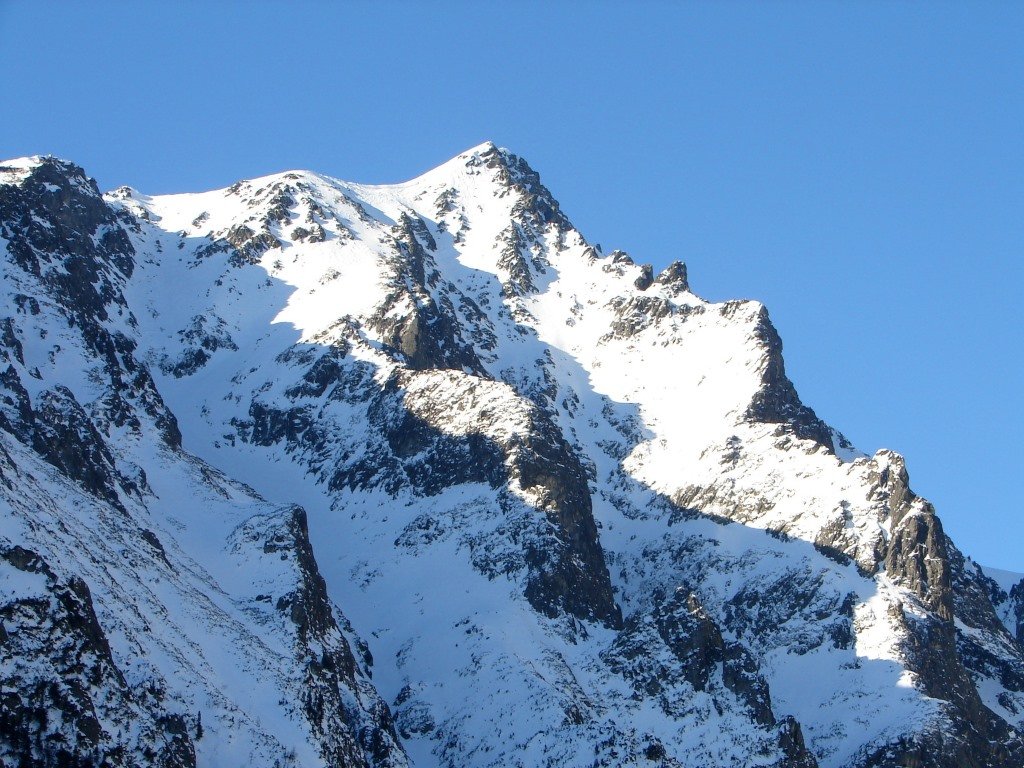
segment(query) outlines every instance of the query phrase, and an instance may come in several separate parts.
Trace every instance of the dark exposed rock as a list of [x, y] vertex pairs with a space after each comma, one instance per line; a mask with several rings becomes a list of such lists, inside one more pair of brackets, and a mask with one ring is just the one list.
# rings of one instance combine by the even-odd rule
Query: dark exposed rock
[[875, 463], [878, 468], [869, 475], [871, 485], [868, 491], [868, 500], [876, 500], [884, 505], [886, 514], [896, 524], [910, 512], [912, 503], [917, 497], [909, 487], [909, 475], [903, 457], [893, 451], [883, 450], [876, 454]]
[[[436, 367], [447, 368], [479, 368], [480, 364], [472, 350], [455, 338], [453, 326], [446, 315], [418, 305], [409, 315], [395, 323], [386, 342], [403, 355], [411, 368], [415, 370], [425, 370]], [[382, 317], [378, 324], [382, 326], [385, 322]]]
[[[631, 256], [624, 251], [616, 249], [611, 253], [606, 261], [602, 266], [602, 271], [622, 277], [628, 274], [635, 274], [637, 265]], [[653, 268], [649, 265], [640, 265], [639, 270], [639, 276], [634, 279], [634, 288], [644, 291], [654, 283]]]
[[[951, 546], [931, 505], [913, 493], [903, 457], [890, 451], [880, 451], [873, 459], [875, 469], [869, 473], [868, 499], [877, 507], [880, 521], [889, 521], [889, 540], [879, 539], [868, 557], [858, 557], [858, 564], [867, 574], [882, 566], [889, 577], [915, 594], [934, 619], [899, 612], [896, 616], [904, 630], [903, 655], [926, 694], [947, 703], [946, 714], [953, 724], [947, 732], [933, 730], [914, 738], [904, 739], [870, 754], [862, 764], [866, 766], [1006, 766], [1019, 764], [1008, 756], [1022, 748], [1018, 737], [1009, 733], [1005, 724], [983, 705], [969, 671], [997, 670], [1009, 690], [1020, 689], [1022, 668], [994, 656], [967, 635], [959, 644], [952, 617], [962, 610], [964, 622], [998, 633], [999, 623], [984, 588], [966, 574], [964, 558]], [[826, 526], [819, 534], [818, 547], [854, 555], [852, 544], [837, 527], [833, 531]], [[993, 750], [990, 744], [1004, 745]]]
[[24, 351], [21, 343], [17, 336], [16, 328], [13, 317], [0, 319], [0, 355], [2, 355], [10, 361], [12, 358], [22, 365], [24, 365]]
[[162, 543], [154, 532], [148, 529], [144, 529], [139, 533], [142, 538], [154, 551], [161, 560], [169, 567], [171, 567], [165, 550]]
[[223, 319], [215, 316], [195, 316], [188, 326], [177, 333], [181, 341], [181, 354], [174, 360], [164, 360], [160, 366], [164, 371], [178, 378], [191, 375], [204, 366], [219, 349], [237, 350], [238, 348], [227, 329], [227, 325]]
[[250, 406], [249, 415], [252, 420], [252, 429], [249, 439], [256, 445], [267, 446], [282, 442], [294, 445], [301, 443], [304, 434], [312, 425], [313, 421], [309, 409], [300, 405], [285, 411], [270, 407], [258, 401], [253, 401]]
[[946, 549], [951, 575], [951, 588], [953, 599], [953, 612], [955, 616], [969, 626], [984, 629], [990, 632], [999, 632], [1006, 629], [996, 612], [995, 606], [1002, 604], [1007, 594], [972, 561], [965, 557], [947, 536]]
[[415, 243], [432, 252], [437, 250], [437, 244], [431, 233], [429, 228], [423, 219], [411, 212], [403, 213], [399, 216], [399, 229], [403, 240], [408, 244]]
[[[826, 589], [822, 572], [804, 569], [791, 569], [780, 573], [778, 577], [742, 587], [725, 606], [724, 616], [728, 626], [739, 638], [754, 646], [775, 636], [785, 636], [788, 651], [804, 655], [826, 643], [838, 648], [849, 648], [853, 646], [852, 613], [855, 597], [851, 594], [843, 594]], [[790, 622], [800, 628], [795, 635], [788, 634], [787, 629]]]
[[900, 518], [893, 518], [893, 528], [885, 561], [886, 572], [896, 581], [906, 586], [919, 596], [936, 615], [947, 621], [952, 620], [953, 613], [948, 554], [946, 550], [946, 540], [941, 524], [930, 505], [924, 504], [922, 510], [911, 512]]
[[98, 432], [70, 391], [62, 387], [44, 392], [35, 415], [33, 446], [42, 457], [80, 484], [88, 491], [117, 507], [122, 507], [118, 494], [119, 487], [128, 492], [138, 492], [133, 484], [118, 473], [114, 459]]
[[[957, 627], [957, 651], [964, 666], [971, 675], [997, 679], [1006, 690], [998, 697], [1003, 707], [1014, 713], [1021, 711], [1019, 705], [1007, 693], [1024, 693], [1024, 658], [1017, 635], [1019, 620], [1012, 609], [1017, 607], [1012, 596], [1014, 585], [1009, 596], [975, 564], [963, 556], [951, 541], [947, 540], [946, 548], [949, 558], [954, 614], [959, 621]], [[1004, 625], [994, 606], [1005, 612], [1008, 603], [1011, 608], [1006, 617], [1010, 619], [1009, 626]], [[982, 630], [986, 636], [981, 636], [977, 630]]]
[[435, 200], [435, 213], [438, 219], [443, 218], [445, 214], [455, 211], [459, 194], [457, 190], [453, 188], [447, 188], [440, 193]]
[[745, 704], [755, 721], [764, 725], [774, 724], [775, 720], [771, 707], [768, 684], [760, 674], [755, 658], [742, 644], [732, 642], [725, 645], [723, 660], [723, 681], [725, 686], [734, 693], [738, 700]]
[[330, 348], [317, 358], [304, 374], [300, 383], [286, 390], [286, 394], [289, 398], [306, 397], [321, 397], [328, 389], [338, 385], [346, 376], [346, 368], [342, 363], [347, 353], [345, 346]]
[[909, 487], [909, 478], [903, 458], [892, 451], [879, 451], [874, 460], [878, 469], [871, 472], [869, 477], [872, 484], [867, 497], [878, 504], [889, 519], [890, 535], [885, 551], [883, 564], [889, 576], [918, 595], [927, 607], [943, 620], [951, 622], [953, 615], [950, 563], [946, 536], [931, 504], [917, 497]]
[[491, 145], [479, 156], [485, 166], [497, 170], [496, 177], [499, 183], [505, 185], [512, 191], [520, 194], [521, 198], [514, 213], [526, 214], [543, 225], [551, 224], [567, 229], [572, 226], [561, 211], [558, 203], [547, 188], [541, 183], [539, 174], [531, 168], [524, 159], [508, 151]]
[[395, 722], [399, 733], [406, 739], [429, 734], [436, 729], [436, 723], [431, 715], [429, 705], [415, 697], [411, 686], [406, 685], [399, 693], [395, 701]]
[[656, 324], [662, 319], [676, 314], [677, 310], [668, 300], [655, 296], [635, 296], [619, 297], [612, 300], [611, 305], [617, 318], [611, 322], [608, 338], [629, 338]]
[[249, 264], [256, 264], [267, 251], [280, 247], [280, 243], [276, 237], [267, 230], [256, 232], [244, 223], [233, 227], [224, 235], [224, 240], [231, 245], [234, 250], [229, 261], [234, 266], [239, 267]]
[[[37, 554], [18, 546], [0, 545], [0, 571], [8, 569], [24, 574], [13, 581], [20, 589], [0, 602], [0, 624], [6, 628], [0, 641], [0, 764], [36, 768], [56, 766], [124, 766], [151, 765], [163, 768], [192, 768], [196, 765], [194, 747], [180, 715], [165, 710], [156, 698], [130, 688], [114, 661], [106, 636], [96, 617], [89, 588], [80, 578], [60, 578]], [[121, 729], [136, 735], [122, 736]]]
[[800, 725], [792, 716], [785, 716], [781, 721], [778, 727], [778, 744], [784, 755], [783, 759], [775, 764], [772, 768], [817, 768], [818, 763], [814, 756], [806, 747]]
[[1009, 768], [1020, 765], [1023, 757], [1019, 738], [1003, 734], [1007, 741], [994, 740], [986, 742], [974, 738], [965, 740], [959, 731], [960, 723], [953, 722], [941, 727], [932, 728], [920, 735], [899, 738], [882, 747], [873, 749], [857, 761], [856, 768]]
[[1009, 596], [1012, 602], [1013, 608], [1013, 614], [1016, 626], [1015, 635], [1018, 642], [1024, 646], [1024, 581], [1022, 581], [1012, 587]]
[[[681, 715], [689, 697], [670, 694], [683, 681], [695, 691], [705, 692], [715, 697], [719, 714], [726, 707], [738, 709], [757, 727], [776, 731], [777, 744], [784, 757], [775, 765], [813, 768], [818, 763], [805, 746], [799, 724], [790, 716], [777, 721], [772, 711], [768, 684], [760, 674], [754, 657], [741, 643], [725, 641], [720, 629], [693, 592], [680, 586], [667, 600], [656, 600], [652, 613], [639, 612], [627, 618], [623, 630], [603, 656], [613, 670], [627, 678], [641, 696], [656, 698], [668, 715]], [[658, 648], [663, 647], [671, 654], [667, 659]], [[735, 703], [727, 703], [726, 697], [731, 697]]]
[[528, 431], [514, 439], [508, 451], [513, 478], [521, 488], [539, 495], [539, 507], [555, 527], [557, 535], [544, 540], [543, 546], [527, 546], [526, 559], [532, 570], [525, 595], [536, 609], [551, 616], [564, 612], [582, 619], [601, 622], [612, 627], [621, 626], [621, 612], [614, 599], [609, 576], [592, 511], [592, 504], [585, 473], [578, 458], [554, 424], [537, 411]]
[[854, 530], [849, 504], [843, 501], [818, 531], [813, 542], [818, 552], [843, 565], [853, 563], [863, 576], [870, 576], [876, 573], [885, 556], [886, 544], [884, 537], [879, 534], [868, 540], [858, 537]]
[[289, 185], [280, 185], [275, 190], [268, 202], [268, 207], [266, 215], [267, 222], [282, 223], [286, 222], [290, 219], [291, 209], [297, 204], [293, 196], [295, 189]]
[[764, 361], [761, 373], [761, 386], [747, 410], [746, 417], [755, 421], [783, 424], [789, 427], [797, 437], [813, 441], [833, 452], [832, 432], [828, 426], [816, 416], [813, 410], [802, 404], [792, 383], [786, 375], [782, 353], [782, 341], [769, 319], [766, 309], [761, 306], [754, 334], [764, 349]]
[[313, 223], [309, 228], [298, 226], [293, 229], [290, 235], [290, 239], [294, 241], [313, 243], [325, 242], [327, 235], [323, 227], [318, 223]]
[[138, 487], [118, 471], [115, 460], [94, 424], [68, 389], [60, 386], [43, 392], [35, 409], [14, 367], [10, 366], [0, 374], [0, 427], [34, 450], [44, 459], [95, 496], [123, 510], [119, 491], [129, 494], [138, 493]]
[[634, 266], [635, 264], [634, 260], [624, 251], [616, 249], [609, 256], [612, 264], [623, 266]]
[[[665, 644], [682, 663], [683, 675], [695, 690], [703, 691], [707, 686], [710, 675], [725, 663], [725, 643], [717, 626], [706, 612], [695, 595], [680, 588], [671, 599], [657, 608], [654, 615], [655, 624]], [[769, 722], [773, 721], [769, 709]]]
[[724, 524], [731, 522], [748, 522], [758, 519], [775, 507], [773, 502], [756, 492], [738, 493], [729, 488], [719, 484], [705, 486], [697, 485], [686, 486], [675, 493], [670, 500], [673, 509], [672, 516], [673, 520], [681, 520], [699, 514]]
[[172, 364], [166, 364], [165, 371], [178, 378], [192, 375], [206, 365], [210, 358], [210, 353], [201, 348], [190, 348], [183, 351], [177, 361]]
[[[511, 482], [537, 497], [546, 531], [526, 538], [523, 563], [527, 569], [526, 595], [534, 607], [552, 617], [564, 614], [617, 627], [621, 620], [594, 522], [586, 475], [576, 455], [548, 415], [538, 408], [531, 409], [529, 421], [503, 445], [486, 436], [487, 424], [482, 422], [480, 432], [463, 435], [448, 434], [442, 428], [456, 403], [422, 401], [414, 412], [403, 406], [402, 393], [414, 374], [393, 375], [382, 387], [374, 382], [371, 370], [363, 372], [356, 397], [366, 403], [374, 437], [363, 447], [357, 464], [342, 464], [322, 453], [325, 447], [309, 406], [297, 404], [286, 411], [254, 399], [249, 408], [250, 422], [240, 431], [244, 439], [260, 445], [283, 443], [291, 450], [307, 451], [318, 465], [330, 468], [329, 486], [360, 488], [382, 486], [392, 492], [407, 486], [424, 495], [434, 495], [456, 484], [482, 482], [496, 488]], [[341, 353], [325, 353], [311, 358], [303, 378], [307, 384], [289, 389], [289, 397], [317, 397], [358, 371], [360, 364]]]
[[481, 433], [458, 436], [445, 434], [416, 414], [404, 411], [399, 419], [390, 422], [386, 428], [385, 436], [395, 457], [399, 459], [413, 488], [426, 495], [436, 495], [448, 487], [464, 483], [481, 482], [497, 488], [507, 480], [508, 472], [505, 463], [505, 455], [498, 445]]
[[40, 314], [40, 307], [37, 298], [27, 296], [23, 294], [18, 294], [13, 298], [18, 311], [23, 314], [36, 315]]
[[32, 444], [35, 418], [29, 395], [23, 384], [16, 368], [12, 365], [8, 365], [4, 370], [0, 371], [0, 427], [17, 438], [21, 443]]
[[[50, 157], [43, 157], [19, 185], [0, 185], [0, 218], [13, 234], [7, 247], [23, 270], [39, 276], [46, 265], [58, 261], [68, 266], [68, 274], [52, 277], [71, 295], [81, 288], [110, 297], [104, 284], [96, 285], [104, 263], [108, 263], [125, 276], [130, 276], [134, 266], [134, 250], [117, 223], [116, 216], [103, 201], [94, 180], [88, 178], [79, 166]], [[76, 285], [76, 277], [84, 277], [86, 286]], [[92, 258], [95, 254], [103, 258], [97, 265]]]
[[[293, 506], [269, 519], [263, 518], [245, 523], [234, 536], [261, 544], [263, 552], [294, 560], [299, 580], [294, 590], [278, 598], [276, 608], [290, 619], [296, 630], [295, 660], [303, 669], [301, 709], [320, 748], [322, 757], [327, 765], [386, 768], [405, 762], [388, 706], [375, 695], [367, 680], [362, 678], [350, 646], [340, 628], [310, 544], [305, 510]], [[371, 702], [367, 709], [361, 708], [358, 697]]]
[[663, 271], [658, 274], [654, 281], [656, 284], [667, 287], [675, 294], [686, 292], [689, 288], [686, 265], [680, 261], [674, 261], [667, 267]]
[[645, 291], [654, 283], [653, 269], [651, 265], [646, 264], [641, 266], [641, 274], [634, 282], [634, 286], [641, 291]]
[[571, 225], [548, 189], [541, 183], [539, 175], [521, 158], [506, 150], [490, 145], [469, 162], [469, 166], [481, 165], [494, 170], [499, 196], [512, 195], [515, 200], [511, 214], [512, 221], [499, 237], [499, 266], [508, 276], [503, 282], [503, 289], [508, 296], [521, 296], [536, 290], [536, 276], [544, 274], [548, 265], [541, 256], [543, 235], [550, 227], [562, 233], [571, 229]]
[[463, 340], [458, 315], [447, 292], [437, 294], [432, 290], [437, 284], [438, 274], [431, 255], [420, 240], [428, 238], [427, 247], [437, 248], [423, 221], [403, 214], [395, 230], [395, 244], [399, 257], [392, 262], [397, 274], [391, 285], [391, 292], [367, 324], [381, 334], [385, 344], [403, 357], [413, 370], [425, 370], [435, 368], [466, 369], [479, 372], [483, 367], [471, 345]]
[[952, 724], [948, 729], [930, 731], [914, 739], [904, 739], [892, 749], [899, 755], [893, 763], [868, 761], [865, 765], [910, 765], [935, 766], [939, 768], [968, 767], [1000, 768], [1019, 765], [1024, 753], [1024, 741], [982, 703], [975, 686], [961, 659], [957, 648], [955, 628], [951, 622], [930, 621], [911, 616], [903, 616], [903, 625], [906, 630], [903, 651], [908, 667], [918, 674], [919, 683], [927, 695], [948, 703], [944, 711]]
[[512, 222], [500, 235], [496, 244], [500, 246], [497, 266], [509, 276], [501, 283], [506, 293], [512, 296], [520, 296], [537, 291], [533, 271], [544, 272], [544, 265], [532, 258], [529, 243], [516, 224]]
[[[122, 290], [125, 280], [133, 274], [135, 252], [117, 213], [103, 201], [94, 183], [75, 165], [44, 157], [19, 184], [0, 185], [0, 221], [4, 222], [9, 254], [26, 275], [38, 280], [41, 289], [70, 327], [77, 328], [86, 349], [93, 354], [110, 380], [104, 417], [117, 426], [137, 427], [130, 416], [126, 397], [153, 420], [166, 442], [173, 447], [180, 445], [180, 433], [175, 419], [163, 402], [146, 367], [135, 360], [135, 343], [121, 332], [111, 331], [106, 324], [114, 315], [125, 316], [133, 323]], [[40, 312], [38, 299], [24, 296], [16, 302], [19, 309], [33, 316]], [[16, 318], [10, 332], [17, 339]]]
[[453, 403], [439, 401], [431, 406], [418, 405], [415, 418], [383, 419], [393, 455], [406, 457], [403, 462], [407, 474], [423, 491], [436, 492], [457, 482], [487, 482], [493, 486], [512, 482], [536, 498], [536, 507], [542, 512], [549, 527], [542, 535], [529, 537], [523, 547], [528, 571], [526, 597], [537, 610], [552, 617], [565, 614], [618, 627], [622, 617], [615, 602], [594, 519], [588, 481], [578, 457], [549, 416], [538, 407], [530, 407], [527, 418], [505, 442], [499, 443], [485, 437], [489, 425], [481, 422], [481, 432], [454, 439], [440, 430]]

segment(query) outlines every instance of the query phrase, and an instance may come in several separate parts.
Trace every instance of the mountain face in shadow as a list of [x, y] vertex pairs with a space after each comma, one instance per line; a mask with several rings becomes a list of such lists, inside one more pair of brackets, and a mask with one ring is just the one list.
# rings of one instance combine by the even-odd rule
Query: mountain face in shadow
[[488, 142], [405, 184], [369, 187], [302, 171], [283, 173], [204, 193], [151, 197], [125, 187], [102, 196], [80, 167], [49, 157], [0, 162], [0, 230], [5, 308], [0, 323], [0, 760], [4, 765], [527, 766], [1024, 766], [1023, 583], [991, 577], [954, 547], [930, 504], [912, 491], [903, 458], [888, 450], [865, 456], [803, 403], [785, 371], [781, 341], [764, 307], [754, 301], [706, 302], [694, 293], [681, 260], [657, 275], [619, 250], [605, 256], [583, 238], [526, 161]]

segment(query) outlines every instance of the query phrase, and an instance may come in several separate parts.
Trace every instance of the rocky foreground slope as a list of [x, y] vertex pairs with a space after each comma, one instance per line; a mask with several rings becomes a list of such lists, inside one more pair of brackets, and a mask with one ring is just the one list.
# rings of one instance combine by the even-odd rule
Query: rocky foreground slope
[[990, 578], [947, 539], [930, 503], [911, 492], [903, 458], [889, 451], [864, 456], [802, 404], [785, 373], [778, 334], [757, 302], [708, 303], [691, 292], [682, 262], [658, 274], [617, 251], [607, 256], [588, 244], [524, 160], [487, 143], [404, 185], [364, 186], [305, 172], [284, 173], [201, 194], [150, 197], [125, 187], [103, 197], [80, 167], [49, 157], [0, 163], [0, 315], [0, 762], [6, 766], [891, 766], [1024, 766], [1024, 583]]

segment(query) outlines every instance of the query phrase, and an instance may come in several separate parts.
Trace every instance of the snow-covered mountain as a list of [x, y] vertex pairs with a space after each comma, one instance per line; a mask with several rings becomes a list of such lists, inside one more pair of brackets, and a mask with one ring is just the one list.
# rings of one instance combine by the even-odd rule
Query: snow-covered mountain
[[3, 765], [322, 766], [1024, 766], [1024, 581], [984, 571], [956, 550], [928, 502], [912, 493], [902, 457], [887, 450], [864, 456], [802, 403], [784, 370], [781, 342], [763, 306], [753, 301], [706, 302], [691, 291], [682, 262], [657, 275], [619, 251], [604, 256], [576, 231], [531, 167], [508, 151], [486, 143], [405, 184], [367, 187], [301, 171], [274, 175], [208, 193], [152, 197], [124, 187], [102, 197], [80, 167], [49, 157], [0, 163], [3, 313], [0, 334], [0, 754]]

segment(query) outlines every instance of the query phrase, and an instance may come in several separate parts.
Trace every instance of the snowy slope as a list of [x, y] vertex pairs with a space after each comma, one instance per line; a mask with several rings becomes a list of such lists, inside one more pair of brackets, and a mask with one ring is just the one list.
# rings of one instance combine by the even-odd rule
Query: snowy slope
[[[251, 593], [284, 594], [292, 569], [273, 576], [250, 546], [302, 505], [318, 572], [373, 659], [373, 685], [355, 669], [347, 686], [363, 698], [335, 716], [375, 719], [386, 743], [389, 721], [374, 697], [387, 701], [410, 764], [426, 766], [589, 765], [1024, 765], [1017, 729], [1024, 714], [1024, 657], [1015, 637], [1010, 597], [949, 543], [930, 505], [910, 490], [903, 459], [890, 451], [864, 456], [801, 403], [783, 368], [780, 339], [758, 302], [707, 303], [691, 291], [681, 262], [656, 275], [621, 252], [603, 255], [586, 243], [524, 160], [486, 143], [411, 181], [393, 186], [356, 185], [308, 172], [283, 173], [207, 193], [153, 197], [122, 187], [104, 201], [132, 259], [117, 285], [128, 319], [105, 318], [138, 346], [132, 352], [180, 431], [182, 449], [154, 446], [148, 430], [103, 432], [117, 461], [143, 466], [152, 492], [127, 505], [197, 576], [161, 603], [193, 616], [211, 584], [231, 597], [220, 609], [257, 638], [268, 614], [280, 625], [276, 656], [203, 632], [218, 620], [174, 618], [177, 634], [217, 658], [189, 663], [196, 680], [240, 680], [266, 667], [264, 706], [234, 703], [254, 724], [243, 748], [260, 755], [258, 739], [291, 732], [298, 765], [315, 765], [326, 754], [315, 722], [303, 737], [289, 703], [300, 677], [288, 660], [290, 626]], [[83, 404], [102, 398], [80, 374], [94, 353], [73, 338], [66, 342], [82, 359], [61, 369], [19, 318], [25, 372], [37, 367], [43, 378], [25, 387], [33, 403], [49, 387], [64, 382]], [[69, 564], [110, 607], [136, 598], [101, 591], [102, 579], [77, 560]], [[219, 764], [223, 741], [208, 728], [196, 746], [199, 764]], [[18, 188], [42, 160], [8, 162], [1, 181]], [[174, 699], [189, 712], [211, 706], [189, 683]], [[165, 664], [159, 673], [172, 689], [185, 667]], [[152, 563], [118, 578], [145, 583]], [[65, 539], [46, 550], [54, 560], [75, 543]], [[100, 612], [104, 631], [127, 633]]]

